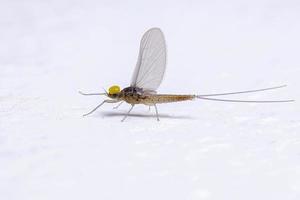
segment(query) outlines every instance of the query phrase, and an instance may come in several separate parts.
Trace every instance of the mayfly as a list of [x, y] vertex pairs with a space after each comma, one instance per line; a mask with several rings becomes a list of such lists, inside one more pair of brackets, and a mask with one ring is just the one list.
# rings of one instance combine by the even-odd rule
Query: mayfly
[[105, 103], [120, 103], [114, 108], [118, 108], [124, 101], [132, 106], [127, 113], [126, 113], [121, 121], [125, 120], [136, 104], [143, 104], [147, 106], [154, 106], [157, 120], [159, 121], [159, 116], [157, 106], [157, 104], [175, 102], [197, 99], [232, 102], [261, 103], [269, 103], [290, 102], [294, 100], [263, 101], [258, 101], [238, 100], [228, 99], [210, 98], [216, 96], [237, 94], [257, 92], [276, 89], [284, 87], [286, 85], [261, 89], [252, 90], [236, 92], [214, 94], [194, 95], [159, 94], [156, 91], [160, 85], [165, 74], [167, 53], [166, 52], [166, 44], [164, 36], [162, 32], [159, 28], [151, 28], [142, 37], [140, 44], [138, 59], [132, 78], [130, 86], [121, 90], [119, 86], [115, 85], [111, 86], [108, 90], [103, 93], [85, 93], [79, 92], [83, 95], [104, 95], [110, 98], [105, 100], [95, 108], [83, 116], [86, 116], [92, 113]]

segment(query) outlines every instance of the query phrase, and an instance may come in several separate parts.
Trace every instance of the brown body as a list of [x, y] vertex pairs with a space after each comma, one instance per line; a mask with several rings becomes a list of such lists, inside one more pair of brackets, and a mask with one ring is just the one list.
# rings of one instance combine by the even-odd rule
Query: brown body
[[121, 99], [125, 101], [130, 104], [142, 104], [151, 106], [151, 105], [163, 103], [168, 103], [182, 101], [191, 100], [195, 98], [195, 96], [193, 95], [178, 95], [160, 94], [152, 94], [148, 95], [133, 95], [135, 96], [127, 95], [123, 96]]
[[115, 99], [120, 101], [124, 101], [128, 103], [133, 105], [136, 104], [142, 104], [151, 106], [152, 105], [163, 103], [168, 103], [181, 101], [192, 100], [197, 97], [194, 95], [179, 95], [163, 94], [159, 94], [148, 92], [144, 92], [142, 89], [131, 87], [123, 89], [120, 93], [112, 95], [108, 95], [110, 98]]

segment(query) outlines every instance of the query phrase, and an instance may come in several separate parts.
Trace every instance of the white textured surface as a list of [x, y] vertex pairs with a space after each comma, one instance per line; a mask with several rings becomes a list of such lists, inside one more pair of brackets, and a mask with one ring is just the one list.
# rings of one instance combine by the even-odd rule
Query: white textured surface
[[[277, 1], [267, 0], [244, 3], [237, 1], [183, 1], [181, 3], [146, 1], [86, 1], [21, 1], [0, 0], [0, 200], [101, 199], [161, 199], [196, 200], [200, 199], [237, 200], [270, 199], [275, 200], [300, 199], [300, 96], [299, 87], [300, 63], [299, 58], [300, 46], [299, 1]], [[168, 63], [166, 76], [158, 92], [171, 93], [210, 93], [252, 89], [283, 84], [289, 84], [288, 88], [272, 92], [243, 95], [242, 99], [271, 99], [293, 98], [299, 101], [291, 104], [255, 105], [197, 101], [160, 105], [161, 122], [156, 122], [153, 109], [150, 114], [147, 107], [137, 106], [125, 124], [119, 121], [130, 106], [124, 105], [118, 110], [112, 110], [112, 105], [107, 105], [89, 117], [84, 118], [80, 116], [101, 102], [100, 97], [85, 97], [78, 95], [77, 90], [96, 92], [117, 83], [124, 87], [128, 85], [136, 62], [140, 38], [147, 29], [154, 26], [159, 27], [164, 31], [168, 47]]]

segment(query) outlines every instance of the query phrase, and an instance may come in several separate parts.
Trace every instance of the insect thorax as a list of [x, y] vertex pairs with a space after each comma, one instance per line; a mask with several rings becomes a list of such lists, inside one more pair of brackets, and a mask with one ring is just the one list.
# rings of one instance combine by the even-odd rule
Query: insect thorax
[[121, 92], [121, 98], [128, 103], [133, 104], [137, 104], [141, 103], [142, 99], [144, 99], [144, 92], [142, 88], [134, 87], [126, 87], [128, 88], [124, 88]]
[[143, 95], [144, 92], [142, 88], [134, 87], [128, 87], [126, 88], [125, 88], [121, 91], [126, 95]]

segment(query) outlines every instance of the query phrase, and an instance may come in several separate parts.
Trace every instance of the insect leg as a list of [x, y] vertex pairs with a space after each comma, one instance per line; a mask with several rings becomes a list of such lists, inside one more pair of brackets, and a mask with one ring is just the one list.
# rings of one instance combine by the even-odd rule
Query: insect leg
[[121, 102], [116, 106], [112, 108], [114, 109], [117, 109], [125, 102], [123, 101]]
[[105, 103], [116, 103], [119, 101], [111, 100], [104, 100], [104, 101], [92, 110], [89, 112], [83, 115], [84, 117], [94, 112], [95, 111]]
[[121, 121], [121, 122], [125, 122], [124, 121], [127, 117], [133, 108], [134, 106], [134, 104], [132, 104], [132, 106], [124, 117]]
[[156, 113], [157, 121], [160, 121], [158, 113], [158, 110], [156, 104], [154, 104], [155, 109]]
[[80, 91], [78, 92], [82, 95], [88, 95], [86, 96], [91, 95], [106, 95], [106, 93], [84, 93]]

